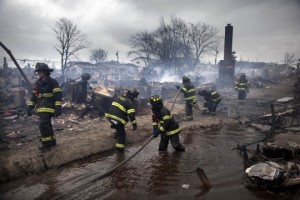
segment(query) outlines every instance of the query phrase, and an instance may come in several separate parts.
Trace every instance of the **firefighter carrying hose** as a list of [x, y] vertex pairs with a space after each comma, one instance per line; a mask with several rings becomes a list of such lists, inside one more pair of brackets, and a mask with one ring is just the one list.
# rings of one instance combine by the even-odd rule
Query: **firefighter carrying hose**
[[107, 113], [105, 113], [105, 116], [111, 124], [111, 128], [115, 129], [116, 131], [116, 150], [123, 152], [125, 147], [125, 143], [126, 137], [125, 126], [129, 119], [133, 127], [134, 132], [137, 128], [137, 122], [135, 118], [134, 100], [138, 97], [139, 93], [140, 92], [136, 89], [132, 90], [126, 90], [123, 95], [119, 96], [116, 96], [113, 101], [112, 104]]
[[241, 101], [245, 102], [246, 97], [249, 92], [249, 83], [247, 79], [246, 80], [246, 76], [243, 72], [240, 76], [240, 78], [236, 83], [235, 89], [238, 93], [238, 100]]
[[163, 106], [162, 98], [156, 95], [151, 97], [150, 98], [150, 102], [152, 111], [153, 131], [153, 136], [156, 137], [160, 134], [161, 138], [159, 146], [159, 151], [167, 151], [169, 140], [170, 140], [172, 147], [177, 151], [185, 151], [185, 147], [179, 142], [179, 134], [181, 130], [178, 124], [167, 108]]
[[175, 87], [179, 90], [180, 89], [181, 91], [184, 95], [184, 98], [186, 102], [185, 109], [185, 115], [186, 115], [185, 119], [186, 121], [190, 121], [193, 120], [193, 109], [192, 111], [193, 106], [197, 103], [197, 100], [195, 92], [195, 88], [193, 84], [191, 84], [190, 79], [186, 76], [184, 76], [182, 77], [183, 87], [182, 86], [181, 90], [179, 85], [178, 85]]
[[204, 109], [202, 113], [202, 114], [206, 114], [207, 113], [212, 115], [216, 115], [216, 111], [217, 107], [221, 101], [222, 99], [220, 95], [215, 89], [216, 88], [212, 88], [209, 90], [200, 90], [198, 93], [198, 95], [202, 96], [204, 100]]
[[41, 136], [41, 140], [42, 146], [38, 148], [41, 150], [46, 150], [56, 145], [56, 141], [53, 130], [51, 120], [52, 117], [57, 117], [61, 115], [62, 109], [62, 93], [58, 83], [55, 79], [51, 78], [50, 75], [54, 70], [49, 68], [47, 64], [43, 63], [36, 63], [34, 74], [39, 76], [39, 79], [35, 82], [33, 91], [31, 99], [29, 102], [27, 113], [28, 116], [31, 116], [34, 107], [40, 118], [39, 127], [40, 132]]

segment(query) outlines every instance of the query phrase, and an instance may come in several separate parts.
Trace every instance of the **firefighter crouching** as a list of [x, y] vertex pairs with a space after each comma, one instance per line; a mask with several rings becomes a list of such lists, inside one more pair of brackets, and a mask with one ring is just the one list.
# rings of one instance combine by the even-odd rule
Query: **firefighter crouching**
[[126, 90], [123, 95], [119, 96], [116, 96], [113, 101], [112, 104], [107, 113], [105, 113], [105, 116], [111, 124], [111, 128], [115, 129], [116, 131], [116, 150], [120, 151], [124, 151], [126, 137], [125, 126], [129, 119], [133, 127], [134, 132], [137, 128], [137, 122], [135, 118], [134, 100], [138, 97], [139, 93], [140, 92], [136, 89], [133, 90]]
[[27, 113], [30, 117], [34, 108], [35, 108], [40, 118], [39, 127], [41, 138], [40, 138], [42, 145], [39, 149], [42, 150], [50, 149], [52, 147], [56, 145], [56, 141], [53, 130], [51, 120], [52, 117], [57, 117], [61, 115], [62, 109], [62, 95], [61, 90], [58, 83], [55, 79], [51, 78], [50, 75], [54, 70], [49, 68], [47, 64], [43, 63], [36, 63], [34, 74], [39, 76], [39, 79], [35, 82], [33, 91], [31, 99], [28, 104], [28, 108]]
[[219, 93], [214, 89], [209, 89], [211, 90], [200, 90], [198, 93], [198, 95], [202, 96], [204, 100], [204, 109], [202, 113], [202, 114], [206, 114], [207, 113], [212, 115], [216, 115], [216, 110], [218, 106], [222, 99]]
[[185, 119], [186, 121], [190, 121], [193, 120], [193, 111], [192, 109], [195, 103], [196, 105], [197, 101], [197, 100], [195, 92], [195, 88], [193, 84], [191, 84], [190, 80], [188, 77], [184, 76], [182, 78], [183, 87], [180, 89], [180, 86], [177, 85], [176, 87], [178, 90], [179, 88], [184, 95], [184, 98], [186, 103], [185, 108]]
[[236, 83], [235, 89], [238, 93], [238, 99], [239, 101], [243, 101], [245, 102], [246, 97], [249, 92], [249, 83], [247, 79], [246, 80], [246, 76], [243, 72], [240, 76], [240, 78]]
[[153, 131], [153, 136], [156, 137], [160, 134], [161, 138], [159, 146], [159, 151], [167, 151], [169, 140], [170, 140], [172, 146], [175, 150], [180, 151], [185, 151], [185, 147], [179, 142], [179, 134], [181, 130], [178, 124], [174, 119], [170, 112], [167, 108], [163, 106], [162, 98], [156, 95], [151, 97], [150, 98], [150, 102], [152, 111]]

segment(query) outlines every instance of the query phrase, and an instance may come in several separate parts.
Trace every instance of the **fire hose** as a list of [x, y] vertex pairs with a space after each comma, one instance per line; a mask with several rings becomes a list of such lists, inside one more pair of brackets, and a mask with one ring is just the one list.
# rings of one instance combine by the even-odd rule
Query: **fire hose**
[[[139, 153], [154, 137], [152, 134], [140, 148], [129, 157], [125, 160], [118, 164], [114, 167], [106, 172], [102, 174], [98, 175], [91, 180], [87, 183], [83, 185], [77, 187], [73, 189], [54, 198], [52, 199], [54, 200], [65, 199], [72, 194], [77, 191], [84, 190], [82, 189], [86, 188], [91, 185], [97, 181], [102, 179], [106, 177], [125, 164]], [[175, 97], [170, 111], [172, 111], [173, 108], [180, 91], [181, 90], [179, 90]]]
[[129, 157], [125, 160], [118, 164], [116, 166], [102, 174], [98, 175], [91, 180], [87, 183], [83, 185], [77, 187], [71, 190], [66, 193], [60, 195], [52, 199], [54, 200], [65, 199], [67, 198], [72, 194], [77, 191], [80, 191], [88, 187], [97, 181], [102, 179], [108, 176], [116, 170], [125, 164], [141, 151], [153, 138], [153, 136], [151, 136], [140, 148]]
[[[178, 98], [178, 96], [181, 90], [181, 88], [179, 88], [174, 100], [172, 105], [171, 108], [170, 112], [172, 112], [173, 108], [177, 98]], [[191, 106], [196, 109], [196, 110], [201, 111], [199, 107], [198, 108], [197, 104], [195, 104], [191, 103]]]

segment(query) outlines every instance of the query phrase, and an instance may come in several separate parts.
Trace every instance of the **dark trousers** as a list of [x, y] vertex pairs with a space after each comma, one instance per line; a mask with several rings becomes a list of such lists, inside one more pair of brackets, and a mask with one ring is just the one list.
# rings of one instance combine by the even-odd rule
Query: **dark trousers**
[[45, 147], [49, 147], [55, 145], [56, 145], [56, 139], [55, 139], [53, 130], [52, 126], [51, 119], [53, 116], [53, 114], [51, 113], [41, 112], [43, 113], [39, 113], [40, 120], [39, 124], [39, 128], [41, 136], [41, 141], [43, 146]]
[[180, 135], [176, 134], [169, 136], [163, 133], [161, 133], [161, 138], [159, 146], [159, 151], [167, 151], [169, 141], [170, 139], [170, 142], [173, 148], [178, 151], [184, 151], [184, 148], [179, 141], [179, 136]]
[[193, 119], [193, 112], [192, 107], [193, 109], [193, 103], [190, 101], [186, 101], [185, 110], [186, 119]]
[[244, 90], [239, 90], [238, 93], [238, 100], [245, 100], [246, 98], [246, 91]]
[[207, 103], [207, 108], [209, 112], [210, 113], [216, 113], [216, 111], [217, 107], [220, 102], [221, 101], [214, 101]]
[[123, 151], [125, 147], [126, 135], [125, 129], [125, 125], [121, 123], [116, 123], [116, 121], [114, 120], [109, 119], [109, 120], [111, 124], [111, 128], [115, 129], [116, 131], [116, 149], [119, 150]]
[[209, 102], [205, 101], [203, 105], [204, 107], [204, 112], [206, 112], [207, 111], [209, 106]]

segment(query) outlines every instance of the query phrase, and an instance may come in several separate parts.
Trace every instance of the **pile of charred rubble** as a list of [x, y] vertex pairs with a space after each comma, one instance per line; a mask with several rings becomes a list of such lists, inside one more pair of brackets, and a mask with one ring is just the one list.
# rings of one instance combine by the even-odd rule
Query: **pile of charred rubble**
[[[252, 126], [259, 129], [263, 133], [264, 137], [260, 140], [245, 144], [239, 145], [231, 150], [238, 150], [244, 158], [244, 162], [246, 178], [245, 182], [247, 186], [271, 189], [285, 189], [292, 188], [300, 185], [300, 105], [300, 75], [294, 85], [294, 97], [290, 97], [282, 98], [271, 104], [270, 113], [259, 117], [253, 120], [244, 122], [246, 126]], [[276, 106], [277, 104], [278, 111], [275, 110]], [[256, 144], [256, 149], [252, 146]]]

